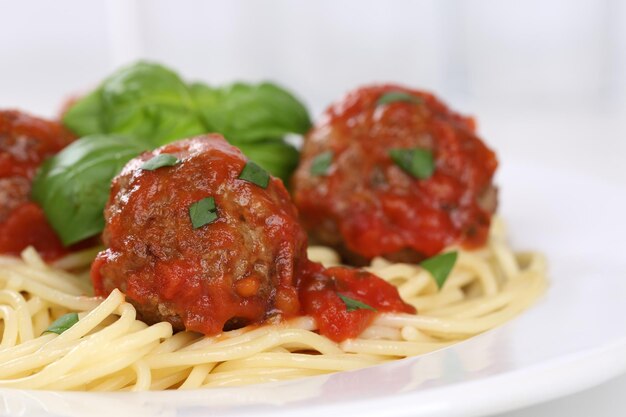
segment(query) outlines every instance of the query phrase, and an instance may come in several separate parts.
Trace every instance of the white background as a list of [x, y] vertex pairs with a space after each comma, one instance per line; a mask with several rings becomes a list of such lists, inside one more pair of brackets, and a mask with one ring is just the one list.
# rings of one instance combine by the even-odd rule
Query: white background
[[[326, 105], [350, 89], [364, 83], [393, 81], [436, 92], [455, 108], [477, 116], [482, 137], [497, 150], [503, 165], [510, 156], [566, 168], [574, 168], [626, 187], [626, 2], [615, 0], [470, 0], [411, 1], [337, 0], [235, 0], [223, 1], [179, 0], [113, 0], [100, 2], [79, 0], [0, 0], [0, 108], [18, 108], [45, 116], [55, 116], [65, 98], [89, 88], [118, 66], [141, 57], [159, 61], [179, 71], [183, 77], [213, 83], [268, 79], [277, 81], [295, 91], [317, 116]], [[506, 417], [581, 416], [626, 416], [626, 376], [596, 389], [525, 410], [509, 413]]]

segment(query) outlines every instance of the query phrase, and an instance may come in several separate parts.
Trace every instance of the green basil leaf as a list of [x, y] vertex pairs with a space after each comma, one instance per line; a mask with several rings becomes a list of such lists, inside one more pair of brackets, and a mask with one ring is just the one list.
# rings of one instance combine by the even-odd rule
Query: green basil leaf
[[102, 119], [102, 110], [101, 89], [97, 89], [79, 100], [67, 110], [62, 119], [64, 125], [80, 137], [105, 132]]
[[270, 138], [281, 138], [289, 133], [304, 134], [311, 127], [311, 123], [308, 112], [302, 103], [283, 88], [271, 83], [262, 83], [257, 85], [242, 83], [238, 83], [222, 88], [212, 88], [197, 82], [190, 87], [197, 108], [208, 131], [221, 133], [230, 141], [241, 143], [246, 142], [264, 141]]
[[140, 169], [152, 171], [162, 167], [170, 167], [176, 165], [179, 161], [177, 157], [170, 154], [164, 153], [158, 155], [143, 163]]
[[146, 62], [139, 62], [130, 66], [120, 69], [104, 81], [98, 89], [80, 100], [68, 110], [63, 119], [64, 124], [71, 130], [80, 135], [99, 133], [118, 134], [150, 141], [154, 147], [168, 143], [174, 140], [198, 135], [204, 133], [206, 129], [196, 111], [195, 103], [187, 86], [176, 73], [160, 65]]
[[248, 143], [243, 143], [232, 141], [233, 145], [238, 147], [248, 158], [256, 163], [272, 175], [281, 179], [287, 184], [299, 161], [299, 153], [297, 149], [291, 145], [279, 139], [273, 139], [260, 142]]
[[455, 264], [459, 254], [455, 251], [452, 252], [444, 253], [420, 262], [420, 266], [429, 272], [432, 276], [437, 284], [438, 288], [441, 289], [447, 279]]
[[376, 105], [379, 106], [388, 104], [396, 102], [405, 102], [415, 104], [422, 104], [424, 100], [420, 97], [412, 95], [403, 91], [392, 91], [384, 94], [377, 100]]
[[268, 185], [270, 180], [270, 176], [266, 171], [253, 161], [248, 161], [244, 167], [238, 178], [252, 183], [260, 187], [265, 189]]
[[98, 135], [84, 137], [73, 143], [45, 162], [40, 168], [33, 182], [32, 197], [42, 208], [48, 221], [60, 237], [64, 245], [68, 246], [98, 234], [103, 230], [104, 224], [103, 211], [109, 196], [111, 181], [121, 170], [128, 161], [150, 147], [146, 144], [124, 137]]
[[51, 324], [43, 333], [52, 333], [61, 334], [70, 328], [79, 321], [78, 313], [73, 312], [64, 315], [60, 317]]
[[435, 163], [433, 153], [428, 150], [417, 148], [411, 149], [392, 149], [389, 151], [389, 155], [397, 166], [414, 177], [420, 179], [428, 179], [433, 175], [435, 168]]
[[351, 298], [341, 294], [337, 293], [339, 297], [344, 303], [348, 312], [360, 309], [366, 309], [368, 310], [377, 311], [376, 309], [369, 305], [360, 301]]
[[332, 151], [325, 151], [315, 157], [312, 161], [310, 169], [310, 173], [315, 176], [320, 176], [327, 175], [328, 171], [333, 160], [334, 154]]
[[189, 209], [189, 213], [194, 230], [203, 226], [211, 223], [218, 218], [217, 209], [215, 203], [214, 197], [208, 197], [200, 200], [190, 205]]
[[103, 120], [106, 133], [117, 133], [151, 141], [152, 145], [159, 146], [175, 140], [190, 137], [204, 133], [206, 130], [195, 111], [195, 104], [187, 86], [176, 73], [160, 65], [144, 62], [139, 62], [118, 71], [106, 80], [101, 87]]

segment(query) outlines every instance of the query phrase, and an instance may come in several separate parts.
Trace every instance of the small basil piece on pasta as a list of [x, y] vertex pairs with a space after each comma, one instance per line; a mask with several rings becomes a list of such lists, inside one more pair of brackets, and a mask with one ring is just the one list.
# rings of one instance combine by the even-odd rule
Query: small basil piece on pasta
[[160, 154], [152, 158], [144, 163], [141, 167], [142, 170], [147, 170], [152, 171], [162, 167], [170, 167], [175, 165], [180, 161], [175, 156], [170, 154], [164, 153], [165, 154]]
[[346, 306], [346, 308], [348, 312], [357, 310], [362, 309], [377, 311], [375, 308], [369, 305], [362, 302], [338, 293], [339, 298], [343, 301]]
[[211, 223], [218, 218], [214, 197], [208, 197], [200, 200], [190, 205], [189, 209], [189, 213], [194, 230], [203, 226]]
[[441, 289], [446, 281], [455, 264], [459, 254], [454, 250], [453, 252], [444, 253], [428, 259], [420, 263], [420, 266], [429, 272], [432, 276], [437, 284], [438, 288]]
[[384, 105], [396, 102], [405, 102], [415, 104], [422, 104], [423, 102], [422, 98], [402, 91], [392, 91], [384, 94], [376, 101], [376, 106]]
[[412, 176], [419, 179], [428, 179], [433, 175], [435, 168], [435, 163], [433, 153], [429, 150], [418, 148], [414, 148], [410, 149], [390, 149], [389, 154], [394, 163], [403, 170]]
[[64, 315], [60, 317], [51, 324], [43, 333], [52, 333], [61, 334], [70, 328], [79, 321], [78, 313], [73, 312]]
[[310, 169], [310, 173], [315, 176], [321, 176], [326, 175], [331, 164], [333, 159], [334, 155], [332, 151], [325, 151], [314, 158], [311, 165]]
[[252, 183], [264, 189], [268, 186], [270, 178], [269, 174], [262, 168], [257, 164], [251, 161], [248, 161], [241, 172], [238, 178]]

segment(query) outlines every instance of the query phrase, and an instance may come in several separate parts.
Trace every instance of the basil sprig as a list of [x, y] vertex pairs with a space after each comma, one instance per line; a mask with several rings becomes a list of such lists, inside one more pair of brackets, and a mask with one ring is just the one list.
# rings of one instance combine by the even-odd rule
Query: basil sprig
[[222, 87], [209, 86], [199, 83], [187, 84], [173, 71], [163, 66], [147, 62], [139, 62], [121, 69], [106, 79], [99, 87], [72, 106], [63, 117], [63, 124], [79, 136], [94, 134], [120, 134], [142, 140], [152, 144], [152, 148], [163, 145], [175, 140], [211, 132], [221, 133], [228, 141], [242, 150], [246, 156], [274, 175], [286, 181], [297, 165], [299, 154], [295, 148], [283, 139], [288, 134], [303, 134], [312, 126], [307, 110], [301, 102], [286, 90], [272, 83], [251, 84], [239, 83]]
[[189, 214], [194, 230], [213, 222], [218, 219], [217, 208], [213, 197], [208, 197], [200, 200], [190, 205], [189, 210]]
[[64, 315], [60, 317], [51, 324], [43, 333], [52, 333], [61, 334], [70, 328], [79, 321], [78, 313], [73, 312]]
[[458, 256], [458, 252], [455, 251], [446, 253], [424, 260], [419, 265], [430, 273], [435, 281], [439, 289], [443, 287], [457, 260]]
[[435, 163], [433, 153], [428, 150], [419, 148], [407, 149], [396, 149], [398, 148], [389, 150], [389, 154], [394, 163], [403, 170], [412, 176], [419, 179], [428, 179], [433, 175], [435, 168]]
[[344, 303], [346, 305], [346, 309], [348, 312], [357, 310], [362, 309], [377, 311], [375, 308], [367, 304], [357, 300], [351, 298], [341, 294], [337, 293], [339, 297]]
[[117, 136], [91, 135], [76, 141], [48, 160], [41, 166], [33, 182], [32, 197], [44, 210], [47, 220], [56, 231], [64, 245], [70, 245], [100, 233], [104, 226], [103, 211], [109, 196], [111, 181], [129, 160], [148, 149], [150, 145], [127, 138]]

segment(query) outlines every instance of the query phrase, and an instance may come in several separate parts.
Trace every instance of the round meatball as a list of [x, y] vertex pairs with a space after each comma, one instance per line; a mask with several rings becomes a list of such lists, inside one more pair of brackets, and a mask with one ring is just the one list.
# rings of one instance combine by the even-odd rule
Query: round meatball
[[314, 242], [334, 246], [352, 263], [363, 263], [376, 256], [384, 256], [392, 260], [414, 262], [436, 254], [448, 245], [459, 244], [473, 248], [486, 242], [491, 216], [496, 207], [496, 191], [491, 182], [497, 166], [496, 155], [476, 136], [474, 120], [451, 111], [432, 94], [391, 85], [365, 87], [354, 91], [328, 109], [322, 119], [306, 136], [300, 164], [293, 179], [294, 200], [300, 212], [303, 223]]
[[46, 260], [52, 260], [66, 253], [60, 241], [46, 220], [42, 209], [30, 200], [31, 184], [37, 169], [45, 159], [55, 154], [72, 141], [73, 136], [58, 123], [37, 118], [17, 111], [0, 111], [0, 253], [18, 254], [28, 246], [34, 246]]
[[[188, 329], [209, 335], [280, 316], [297, 314], [299, 310], [295, 273], [306, 260], [306, 234], [298, 223], [297, 212], [282, 182], [272, 176], [264, 189], [263, 182], [239, 178], [248, 162], [244, 155], [218, 135], [206, 135], [170, 144], [132, 160], [113, 181], [109, 200], [106, 207], [103, 240], [108, 249], [100, 253], [92, 267], [92, 278], [97, 295], [106, 296], [116, 287], [124, 292], [145, 322], [169, 321], [177, 330]], [[178, 161], [153, 170], [145, 169], [144, 163], [164, 153], [174, 156]]]

